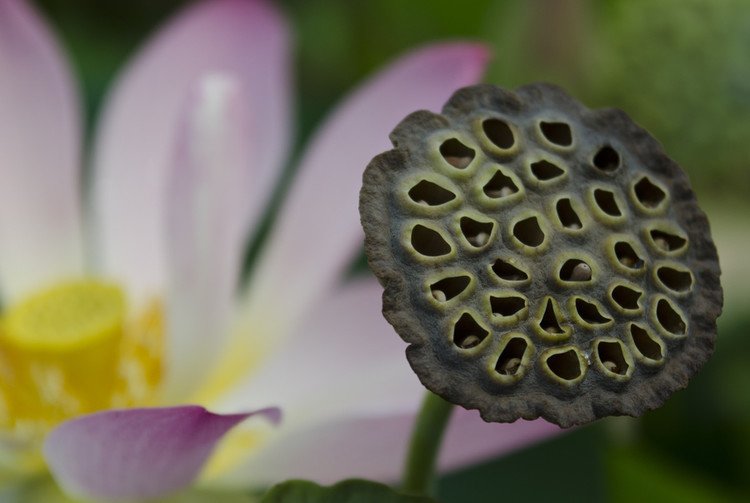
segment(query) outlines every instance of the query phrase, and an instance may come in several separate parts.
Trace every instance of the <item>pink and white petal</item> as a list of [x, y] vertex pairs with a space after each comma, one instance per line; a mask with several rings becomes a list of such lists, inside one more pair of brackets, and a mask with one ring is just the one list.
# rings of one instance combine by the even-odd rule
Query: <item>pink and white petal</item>
[[75, 497], [114, 500], [123, 500], [155, 498], [176, 491], [192, 482], [213, 450], [215, 445], [232, 427], [256, 414], [273, 422], [279, 422], [280, 411], [274, 408], [231, 415], [217, 415], [195, 405], [169, 408], [112, 410], [81, 417], [63, 423], [49, 434], [44, 445], [44, 454], [52, 474], [65, 491]]
[[462, 408], [456, 407], [444, 439], [439, 459], [439, 470], [448, 471], [453, 470], [489, 459], [519, 449], [529, 446], [544, 439], [561, 434], [565, 431], [556, 425], [541, 419], [530, 421], [518, 420], [513, 423], [487, 423], [482, 419], [477, 411], [469, 411]]
[[[405, 345], [380, 314], [382, 289], [373, 278], [353, 281], [322, 300], [300, 329], [262, 368], [216, 407], [220, 410], [235, 410], [245, 407], [253, 407], [271, 398], [285, 411], [285, 423], [270, 436], [259, 453], [249, 452], [247, 458], [209, 483], [236, 485], [245, 482], [271, 483], [288, 477], [303, 477], [328, 482], [352, 476], [393, 480], [401, 467], [406, 441], [425, 390], [409, 367], [404, 354]], [[458, 408], [445, 442], [440, 466], [448, 469], [494, 456], [559, 431], [558, 427], [542, 421], [520, 421], [510, 425], [488, 425], [475, 413]]]
[[247, 195], [254, 183], [254, 172], [247, 168], [253, 164], [251, 145], [246, 141], [250, 134], [250, 118], [243, 104], [248, 98], [239, 81], [219, 74], [203, 77], [196, 86], [186, 104], [168, 176], [166, 218], [167, 286], [166, 290], [167, 326], [166, 374], [163, 391], [166, 403], [179, 403], [203, 380], [205, 371], [210, 368], [223, 346], [234, 306], [233, 301], [242, 264], [245, 236], [245, 230], [240, 218], [247, 206]]
[[168, 169], [181, 109], [193, 85], [203, 77], [217, 73], [236, 78], [248, 96], [242, 103], [243, 113], [254, 121], [246, 141], [254, 147], [253, 169], [254, 183], [247, 190], [246, 206], [236, 217], [246, 232], [256, 223], [266, 203], [285, 156], [289, 139], [290, 89], [288, 36], [285, 20], [270, 2], [262, 0], [215, 0], [196, 3], [177, 16], [150, 41], [125, 71], [107, 101], [94, 146], [94, 166], [93, 205], [95, 222], [97, 259], [103, 272], [128, 284], [139, 298], [160, 290], [165, 281], [164, 218], [165, 206], [164, 193]]
[[[216, 478], [204, 481], [211, 485], [232, 487], [263, 486], [291, 478], [310, 479], [326, 485], [347, 478], [365, 478], [388, 482], [397, 481], [401, 471], [416, 412], [409, 413], [344, 417], [294, 430], [280, 429], [261, 451], [252, 454], [233, 469]], [[446, 471], [508, 453], [520, 448], [531, 445], [560, 431], [558, 427], [542, 420], [517, 422], [510, 424], [484, 423], [476, 411], [468, 411], [457, 407], [450, 422], [439, 458], [440, 469]]]
[[[297, 330], [264, 359], [264, 364], [218, 402], [210, 405], [220, 411], [233, 411], [256, 406], [271, 400], [285, 410], [285, 427], [352, 415], [397, 413], [412, 410], [421, 400], [424, 389], [409, 366], [404, 353], [406, 346], [381, 315], [382, 288], [373, 277], [366, 277], [352, 281], [322, 297]], [[283, 313], [285, 305], [276, 307]], [[269, 318], [277, 313], [268, 313]]]
[[388, 134], [410, 112], [424, 108], [438, 110], [456, 88], [474, 83], [482, 76], [489, 55], [482, 45], [462, 43], [430, 46], [409, 53], [372, 78], [346, 98], [320, 128], [303, 155], [300, 166], [281, 212], [251, 280], [238, 321], [237, 335], [227, 354], [222, 380], [227, 383], [241, 376], [248, 366], [248, 356], [282, 339], [306, 313], [315, 299], [326, 292], [338, 279], [364, 241], [359, 221], [357, 202], [363, 170], [373, 156], [390, 148]]
[[80, 167], [81, 129], [77, 93], [68, 66], [54, 37], [37, 13], [22, 0], [0, 0], [0, 142], [0, 275], [0, 293], [5, 304], [48, 282], [82, 273], [83, 261], [79, 171]]

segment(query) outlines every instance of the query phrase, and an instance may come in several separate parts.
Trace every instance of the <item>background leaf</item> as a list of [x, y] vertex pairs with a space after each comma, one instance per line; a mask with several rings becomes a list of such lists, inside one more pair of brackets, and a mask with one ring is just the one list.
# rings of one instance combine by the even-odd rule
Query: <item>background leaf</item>
[[436, 503], [435, 500], [426, 497], [402, 495], [395, 492], [388, 486], [379, 483], [363, 480], [353, 479], [340, 482], [330, 487], [321, 486], [312, 482], [298, 480], [285, 482], [273, 487], [262, 499], [260, 503]]

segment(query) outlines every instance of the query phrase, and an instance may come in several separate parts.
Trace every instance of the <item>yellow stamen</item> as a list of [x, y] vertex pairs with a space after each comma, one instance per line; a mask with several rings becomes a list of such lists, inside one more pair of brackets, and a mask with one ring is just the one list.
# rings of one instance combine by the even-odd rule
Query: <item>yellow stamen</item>
[[5, 321], [3, 339], [8, 343], [19, 348], [37, 352], [60, 352], [73, 351], [119, 337], [124, 320], [125, 306], [123, 294], [117, 286], [95, 281], [81, 281], [56, 286], [48, 290], [36, 294], [8, 312]]
[[0, 429], [17, 437], [39, 437], [62, 420], [107, 408], [152, 404], [161, 378], [162, 345], [164, 332], [163, 311], [159, 303], [154, 303], [136, 318], [126, 317], [126, 304], [123, 292], [117, 285], [95, 280], [81, 280], [59, 284], [31, 296], [6, 312], [0, 325]]
[[125, 306], [123, 294], [115, 285], [92, 281], [80, 281], [59, 285], [36, 294], [14, 307], [6, 314], [0, 335], [0, 344], [7, 356], [5, 360], [9, 377], [5, 394], [11, 416], [16, 420], [40, 420], [56, 422], [76, 414], [100, 409], [107, 406], [113, 384], [124, 320]]
[[164, 311], [160, 302], [152, 302], [139, 316], [126, 325], [125, 334], [122, 341], [118, 369], [118, 377], [112, 399], [111, 406], [115, 408], [156, 405], [156, 393], [162, 378], [163, 372], [162, 356], [164, 349], [164, 336], [165, 332]]

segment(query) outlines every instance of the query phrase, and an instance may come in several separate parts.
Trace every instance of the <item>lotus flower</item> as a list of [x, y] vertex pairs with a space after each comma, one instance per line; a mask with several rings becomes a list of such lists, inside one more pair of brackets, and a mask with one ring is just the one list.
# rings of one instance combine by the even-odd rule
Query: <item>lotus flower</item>
[[[282, 15], [264, 1], [218, 0], [197, 2], [168, 23], [121, 74], [106, 102], [93, 138], [90, 158], [82, 155], [81, 122], [75, 87], [58, 44], [34, 11], [21, 0], [0, 0], [0, 290], [4, 308], [0, 341], [0, 482], [48, 470], [69, 496], [100, 499], [156, 498], [195, 482], [224, 486], [261, 487], [293, 476], [328, 482], [352, 476], [389, 480], [396, 478], [422, 388], [406, 363], [401, 343], [380, 315], [380, 288], [371, 277], [345, 280], [343, 273], [362, 247], [356, 204], [362, 170], [371, 156], [387, 148], [387, 134], [408, 110], [439, 107], [455, 88], [477, 82], [488, 60], [484, 47], [465, 43], [435, 44], [405, 55], [348, 96], [319, 128], [301, 156], [293, 183], [248, 281], [239, 283], [244, 248], [260, 221], [289, 152], [291, 103], [288, 29]], [[452, 419], [440, 465], [449, 468], [503, 452], [556, 430], [545, 422], [524, 422], [503, 428], [485, 425], [474, 412], [461, 411]], [[83, 164], [91, 164], [91, 176], [81, 183]]]

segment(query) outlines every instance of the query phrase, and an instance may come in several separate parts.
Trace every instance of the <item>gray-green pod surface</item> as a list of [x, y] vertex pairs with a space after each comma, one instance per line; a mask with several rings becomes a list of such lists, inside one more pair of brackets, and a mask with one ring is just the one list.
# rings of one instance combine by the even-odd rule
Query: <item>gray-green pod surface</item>
[[512, 92], [487, 84], [457, 90], [439, 115], [423, 110], [409, 115], [390, 135], [395, 148], [374, 158], [366, 169], [359, 203], [369, 264], [385, 289], [382, 312], [407, 344], [407, 358], [424, 385], [445, 399], [469, 409], [478, 409], [486, 421], [506, 422], [541, 417], [566, 427], [610, 415], [639, 415], [662, 404], [671, 393], [684, 387], [712, 353], [722, 301], [719, 266], [707, 219], [699, 208], [685, 172], [664, 153], [660, 144], [619, 109], [589, 110], [555, 86], [534, 83]]

